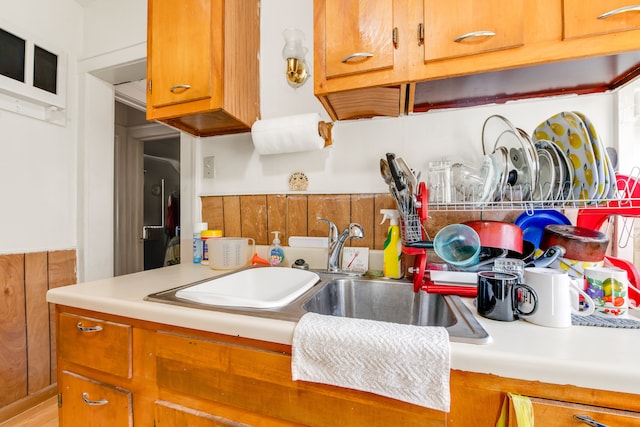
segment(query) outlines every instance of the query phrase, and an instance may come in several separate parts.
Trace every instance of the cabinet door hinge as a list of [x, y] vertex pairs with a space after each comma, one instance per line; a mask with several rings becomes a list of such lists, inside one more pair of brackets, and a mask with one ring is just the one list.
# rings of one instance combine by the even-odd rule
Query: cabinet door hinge
[[58, 408], [62, 408], [62, 393], [58, 393]]
[[418, 32], [417, 36], [418, 40], [418, 46], [420, 46], [424, 44], [424, 25], [425, 24], [422, 23], [418, 24]]
[[150, 80], [152, 79], [148, 80], [148, 92], [151, 93], [152, 91], [152, 80]]
[[399, 48], [398, 47], [398, 28], [396, 27], [393, 28], [392, 37], [392, 41], [395, 49]]

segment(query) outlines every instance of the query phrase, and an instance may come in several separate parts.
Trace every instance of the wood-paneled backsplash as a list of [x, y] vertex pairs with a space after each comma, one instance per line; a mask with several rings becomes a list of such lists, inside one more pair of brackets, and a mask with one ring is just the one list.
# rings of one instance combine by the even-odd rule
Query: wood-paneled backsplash
[[60, 251], [0, 255], [0, 343], [0, 382], [2, 389], [0, 396], [0, 423], [10, 417], [54, 394], [56, 390], [55, 326], [53, 310], [46, 301], [46, 293], [48, 289], [76, 283], [76, 250], [62, 250]]
[[[315, 218], [322, 217], [333, 221], [338, 227], [340, 231], [351, 222], [356, 222], [362, 225], [365, 231], [365, 237], [360, 240], [351, 239], [347, 244], [374, 249], [382, 249], [389, 223], [379, 224], [382, 219], [379, 209], [395, 209], [395, 203], [389, 193], [382, 194], [300, 194], [212, 196], [202, 196], [202, 220], [208, 223], [208, 229], [221, 229], [224, 236], [247, 237], [254, 238], [257, 245], [269, 245], [273, 239], [272, 231], [279, 231], [282, 244], [287, 246], [289, 236], [307, 236], [324, 237], [328, 235], [328, 227], [326, 223]], [[477, 219], [513, 221], [519, 212], [503, 211], [484, 212], [474, 211], [468, 212], [429, 212], [429, 220], [425, 222], [425, 228], [431, 239], [441, 227], [447, 224]]]

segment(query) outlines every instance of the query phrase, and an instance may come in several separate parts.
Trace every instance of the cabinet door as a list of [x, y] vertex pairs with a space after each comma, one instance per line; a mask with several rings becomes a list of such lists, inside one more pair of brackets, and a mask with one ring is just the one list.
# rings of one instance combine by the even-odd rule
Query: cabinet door
[[188, 408], [168, 402], [157, 401], [155, 406], [156, 410], [156, 418], [155, 427], [236, 427], [249, 426], [246, 424], [242, 423]]
[[[150, 0], [148, 12], [150, 53], [148, 59], [150, 63], [150, 85], [148, 102], [152, 107], [157, 107], [208, 98], [222, 91], [214, 85], [220, 85], [221, 54], [223, 41], [222, 8], [222, 0], [182, 0], [178, 2], [171, 0]], [[219, 17], [219, 21], [215, 26], [212, 22], [213, 17]]]
[[606, 1], [598, 0], [564, 0], [563, 7], [564, 38], [569, 39], [588, 36], [611, 33], [635, 29], [640, 28], [640, 4], [638, 1], [622, 0], [610, 0]]
[[486, 52], [522, 46], [524, 42], [524, 23], [523, 0], [457, 0], [453, 1], [431, 0], [424, 0], [423, 16], [424, 28], [424, 60], [429, 61], [471, 55]]
[[133, 425], [132, 402], [132, 397], [130, 392], [74, 374], [64, 370], [61, 375], [59, 389], [61, 393], [60, 422], [60, 427], [124, 427]]
[[326, 56], [325, 71], [328, 78], [394, 67], [394, 45], [393, 41], [394, 27], [393, 0], [325, 0], [325, 22], [326, 33], [325, 44]]

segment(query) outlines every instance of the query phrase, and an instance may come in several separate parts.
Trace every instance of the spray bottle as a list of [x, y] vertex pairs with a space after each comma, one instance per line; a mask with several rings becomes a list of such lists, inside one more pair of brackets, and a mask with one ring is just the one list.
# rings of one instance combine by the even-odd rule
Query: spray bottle
[[399, 279], [403, 277], [403, 272], [401, 259], [402, 253], [402, 245], [400, 237], [399, 220], [400, 216], [398, 210], [388, 209], [383, 209], [379, 211], [383, 216], [381, 223], [382, 225], [387, 218], [390, 222], [388, 229], [387, 237], [384, 243], [383, 260], [383, 276], [387, 278]]
[[284, 259], [284, 251], [281, 245], [280, 247], [279, 231], [275, 231], [271, 233], [275, 235], [275, 237], [270, 247], [268, 255], [268, 260], [271, 266], [279, 266], [283, 263]]

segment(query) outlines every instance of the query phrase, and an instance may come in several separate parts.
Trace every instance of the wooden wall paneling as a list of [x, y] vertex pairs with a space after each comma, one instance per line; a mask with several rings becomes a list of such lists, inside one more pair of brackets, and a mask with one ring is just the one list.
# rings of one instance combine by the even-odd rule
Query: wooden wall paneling
[[382, 209], [397, 209], [397, 206], [392, 196], [388, 194], [376, 194], [374, 200], [374, 212], [373, 212], [375, 220], [373, 221], [374, 225], [374, 239], [372, 247], [373, 249], [384, 250], [384, 242], [386, 238], [389, 225], [388, 220], [381, 224], [382, 218], [380, 211]]
[[287, 197], [284, 195], [267, 195], [267, 237], [269, 243], [273, 241], [274, 236], [271, 232], [275, 231], [279, 231], [280, 240], [282, 245], [288, 245], [288, 240], [289, 234], [288, 229], [287, 206]]
[[[49, 289], [75, 284], [77, 282], [76, 259], [76, 250], [61, 250], [59, 251], [53, 251], [48, 253], [48, 262], [47, 266], [48, 284]], [[50, 335], [52, 338], [50, 341], [51, 345], [51, 382], [54, 383], [57, 381], [57, 373], [56, 352], [55, 339], [53, 339], [56, 335], [55, 318], [55, 314], [51, 304], [50, 306]]]
[[0, 394], [0, 407], [27, 396], [27, 354], [24, 279], [24, 254], [0, 255], [0, 290], [2, 294], [0, 301], [0, 364], [0, 382], [2, 390]]
[[351, 213], [350, 222], [359, 223], [365, 231], [363, 239], [350, 239], [346, 244], [350, 246], [373, 248], [375, 241], [375, 222], [374, 199], [373, 194], [353, 194], [351, 197]]
[[202, 221], [208, 223], [208, 229], [212, 230], [217, 229], [224, 230], [225, 225], [224, 221], [223, 196], [210, 196], [201, 198], [202, 212]]
[[339, 233], [350, 223], [351, 215], [351, 195], [347, 194], [337, 194], [335, 195], [309, 195], [308, 218], [308, 235], [323, 237], [328, 235], [328, 225], [323, 221], [317, 220], [317, 217], [325, 218], [336, 224]]
[[46, 252], [25, 253], [25, 288], [26, 310], [27, 349], [28, 383], [28, 395], [37, 392], [51, 383], [51, 355], [50, 318], [49, 307], [46, 301], [46, 293], [48, 289], [48, 256]]
[[224, 220], [223, 235], [229, 237], [238, 237], [242, 235], [241, 223], [240, 196], [223, 196], [223, 210]]
[[308, 226], [311, 221], [308, 210], [308, 195], [289, 195], [287, 198], [286, 212], [288, 236], [310, 236]]
[[252, 237], [257, 245], [265, 245], [270, 243], [267, 234], [267, 199], [266, 195], [246, 195], [240, 197], [241, 225], [242, 232], [241, 236], [246, 237]]

